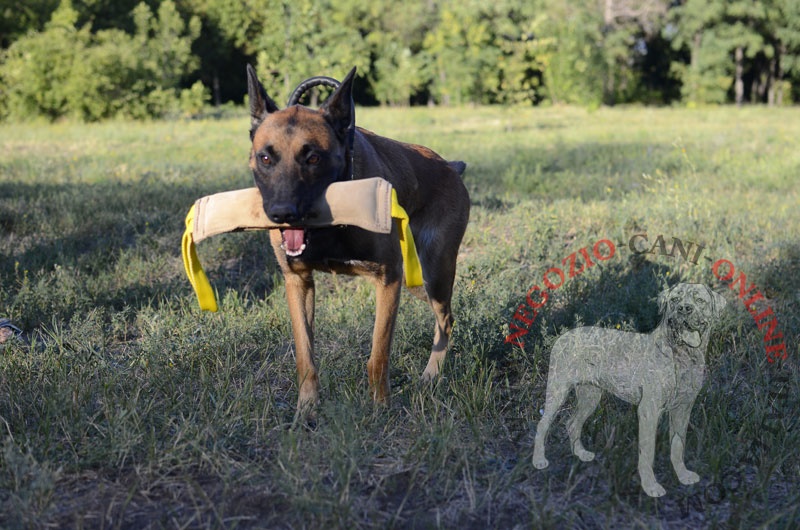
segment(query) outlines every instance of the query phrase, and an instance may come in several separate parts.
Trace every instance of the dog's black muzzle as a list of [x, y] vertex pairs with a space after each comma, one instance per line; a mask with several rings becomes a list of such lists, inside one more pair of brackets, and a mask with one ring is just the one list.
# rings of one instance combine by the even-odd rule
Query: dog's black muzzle
[[276, 223], [284, 224], [285, 223], [289, 224], [296, 223], [302, 220], [302, 216], [295, 205], [289, 202], [278, 202], [270, 205], [264, 204], [264, 209], [269, 219]]

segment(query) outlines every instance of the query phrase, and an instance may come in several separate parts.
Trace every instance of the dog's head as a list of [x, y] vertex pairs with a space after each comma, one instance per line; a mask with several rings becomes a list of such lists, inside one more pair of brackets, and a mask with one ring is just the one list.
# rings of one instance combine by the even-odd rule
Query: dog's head
[[[352, 86], [355, 75], [355, 67], [346, 77], [335, 91], [318, 110], [296, 105], [281, 110], [267, 94], [251, 65], [247, 67], [251, 121], [250, 135], [252, 142], [250, 164], [256, 185], [261, 192], [265, 214], [274, 222], [300, 225], [304, 219], [315, 216], [310, 207], [332, 182], [349, 178], [347, 138], [353, 111]], [[304, 251], [306, 235], [303, 228], [283, 229], [284, 248], [289, 256], [299, 256]]]
[[685, 345], [691, 348], [697, 348], [702, 346], [709, 336], [711, 324], [718, 319], [726, 304], [724, 297], [701, 284], [680, 283], [671, 288], [660, 293], [658, 299], [659, 311], [663, 316], [662, 323], [666, 325], [670, 333], [673, 344], [677, 346]]

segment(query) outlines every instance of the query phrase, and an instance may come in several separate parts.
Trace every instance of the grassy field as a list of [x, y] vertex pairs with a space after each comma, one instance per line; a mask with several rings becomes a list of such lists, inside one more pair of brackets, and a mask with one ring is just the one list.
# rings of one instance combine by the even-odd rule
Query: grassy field
[[[247, 116], [213, 121], [0, 126], [0, 312], [24, 330], [23, 339], [0, 344], [0, 527], [7, 528], [786, 528], [800, 527], [800, 348], [800, 109], [679, 109], [468, 108], [460, 109], [358, 109], [358, 123], [381, 134], [428, 145], [450, 159], [465, 160], [473, 211], [460, 256], [454, 305], [457, 322], [443, 377], [431, 388], [418, 382], [429, 352], [434, 319], [425, 305], [404, 292], [393, 349], [391, 406], [375, 408], [368, 397], [365, 368], [372, 328], [374, 296], [366, 281], [318, 274], [317, 347], [323, 397], [315, 427], [292, 424], [297, 390], [289, 322], [281, 278], [264, 233], [230, 234], [201, 243], [198, 251], [222, 303], [219, 314], [202, 314], [183, 272], [179, 249], [184, 216], [195, 198], [214, 192], [249, 186]], [[598, 458], [587, 464], [571, 455], [565, 427], [567, 409], [557, 416], [547, 447], [550, 468], [540, 471], [531, 465], [533, 438], [544, 398], [550, 346], [558, 334], [583, 322], [648, 332], [657, 324], [657, 292], [679, 281], [703, 282], [729, 301], [708, 348], [706, 381], [691, 413], [686, 464], [703, 478], [692, 487], [679, 484], [670, 464], [666, 421], [661, 418], [654, 470], [667, 495], [653, 500], [641, 490], [637, 470], [637, 419], [635, 408], [607, 396], [585, 426], [583, 442]], [[517, 347], [505, 342], [514, 313], [548, 269], [604, 238], [616, 245], [614, 258], [598, 262], [557, 289]], [[786, 346], [787, 361], [767, 362], [765, 335], [734, 290], [712, 274], [712, 263], [725, 258], [764, 294]], [[677, 255], [634, 254], [628, 244], [632, 236], [647, 233], [651, 245], [661, 236], [705, 246], [696, 264]]]

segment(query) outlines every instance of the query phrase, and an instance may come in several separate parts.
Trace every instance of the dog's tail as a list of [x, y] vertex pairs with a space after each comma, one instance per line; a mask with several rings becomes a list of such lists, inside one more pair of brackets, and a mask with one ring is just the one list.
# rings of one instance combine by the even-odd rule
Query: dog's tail
[[462, 161], [448, 161], [448, 165], [460, 176], [463, 177], [464, 171], [466, 170], [467, 164]]

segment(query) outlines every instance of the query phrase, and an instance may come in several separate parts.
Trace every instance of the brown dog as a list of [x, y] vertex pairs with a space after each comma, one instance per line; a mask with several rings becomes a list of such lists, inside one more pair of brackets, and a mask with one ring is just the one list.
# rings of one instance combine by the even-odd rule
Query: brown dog
[[422, 377], [429, 380], [438, 374], [445, 357], [452, 327], [451, 300], [458, 249], [467, 225], [470, 205], [467, 191], [460, 177], [465, 167], [462, 162], [449, 163], [429, 149], [388, 139], [359, 128], [353, 132], [351, 126], [353, 113], [352, 86], [355, 75], [354, 68], [318, 111], [297, 105], [280, 110], [261, 85], [252, 67], [248, 67], [248, 90], [250, 103], [252, 148], [250, 162], [256, 184], [262, 194], [265, 213], [274, 222], [294, 224], [298, 227], [271, 231], [270, 238], [278, 262], [283, 272], [295, 343], [299, 390], [298, 413], [318, 402], [318, 375], [314, 360], [313, 327], [315, 301], [312, 271], [317, 270], [370, 277], [377, 289], [376, 312], [371, 354], [366, 366], [373, 400], [386, 403], [389, 396], [389, 354], [403, 279], [403, 265], [397, 227], [389, 234], [377, 234], [352, 226], [308, 229], [302, 227], [310, 205], [332, 182], [380, 176], [389, 181], [397, 191], [399, 203], [407, 212], [423, 272], [424, 290], [411, 290], [419, 297], [428, 300], [436, 316], [433, 349]]

